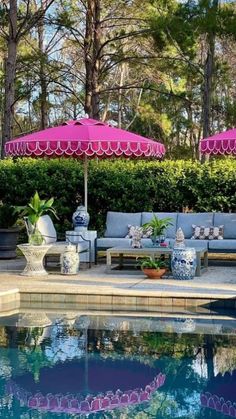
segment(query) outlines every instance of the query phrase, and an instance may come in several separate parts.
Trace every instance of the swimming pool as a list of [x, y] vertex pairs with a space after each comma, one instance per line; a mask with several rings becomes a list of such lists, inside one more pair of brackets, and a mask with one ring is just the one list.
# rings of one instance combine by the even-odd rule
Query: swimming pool
[[136, 316], [87, 315], [75, 312], [62, 314], [31, 311], [0, 319], [0, 418], [85, 418], [157, 418], [161, 419], [176, 418], [187, 418], [191, 419], [236, 417], [236, 320], [225, 316], [207, 317], [180, 315], [178, 317], [170, 315], [153, 317]]

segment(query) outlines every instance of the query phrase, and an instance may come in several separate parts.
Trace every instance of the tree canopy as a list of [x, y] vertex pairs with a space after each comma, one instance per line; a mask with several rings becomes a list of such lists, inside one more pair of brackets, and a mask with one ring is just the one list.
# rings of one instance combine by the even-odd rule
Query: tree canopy
[[172, 158], [198, 157], [198, 146], [200, 139], [213, 133], [234, 126], [236, 119], [236, 74], [235, 70], [236, 52], [236, 9], [234, 1], [207, 0], [193, 1], [163, 0], [88, 0], [84, 1], [50, 0], [2, 0], [0, 8], [0, 109], [2, 146], [9, 139], [20, 134], [58, 124], [65, 120], [88, 115], [96, 119], [109, 120], [118, 126], [164, 142], [167, 148], [168, 156]]

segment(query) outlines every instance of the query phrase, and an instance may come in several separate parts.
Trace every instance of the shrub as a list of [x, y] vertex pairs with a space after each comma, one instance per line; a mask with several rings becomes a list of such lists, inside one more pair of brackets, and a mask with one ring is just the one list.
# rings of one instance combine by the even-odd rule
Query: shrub
[[15, 214], [15, 209], [13, 206], [0, 202], [0, 228], [2, 229], [11, 228], [14, 226], [15, 226], [17, 219], [17, 214]]
[[[204, 164], [191, 161], [168, 161], [118, 160], [89, 161], [88, 198], [89, 211], [91, 218], [90, 227], [102, 231], [105, 225], [105, 217], [108, 210], [132, 212], [147, 211], [181, 211], [187, 207], [193, 211], [223, 211], [227, 212], [236, 210], [236, 196], [235, 192], [236, 176], [236, 160], [228, 158], [209, 161]], [[0, 200], [13, 205], [25, 205], [33, 194], [38, 191], [43, 200], [53, 196], [55, 200], [55, 207], [60, 221], [55, 223], [58, 230], [62, 232], [72, 227], [71, 217], [78, 204], [82, 203], [84, 190], [83, 179], [83, 165], [81, 161], [70, 159], [36, 159], [25, 158], [16, 160], [8, 159], [0, 161]]]

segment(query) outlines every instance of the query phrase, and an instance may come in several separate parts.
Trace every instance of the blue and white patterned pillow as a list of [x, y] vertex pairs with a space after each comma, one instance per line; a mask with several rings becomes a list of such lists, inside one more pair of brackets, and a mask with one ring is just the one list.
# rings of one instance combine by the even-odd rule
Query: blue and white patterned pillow
[[132, 238], [137, 235], [136, 234], [136, 233], [140, 233], [142, 234], [142, 238], [150, 238], [152, 234], [152, 228], [150, 227], [146, 227], [134, 226], [129, 224], [128, 227], [128, 234], [124, 237], [127, 238]]
[[191, 238], [191, 239], [200, 240], [222, 240], [223, 238], [223, 230], [224, 226], [223, 225], [217, 226], [211, 226], [207, 227], [203, 226], [192, 225], [193, 231], [193, 235]]

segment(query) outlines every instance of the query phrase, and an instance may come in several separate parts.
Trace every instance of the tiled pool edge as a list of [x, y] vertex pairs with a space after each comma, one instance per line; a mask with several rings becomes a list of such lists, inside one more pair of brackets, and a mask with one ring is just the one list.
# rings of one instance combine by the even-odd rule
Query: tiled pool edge
[[204, 295], [204, 298], [198, 294], [190, 296], [177, 295], [171, 296], [171, 292], [166, 295], [162, 291], [161, 295], [140, 295], [130, 295], [130, 292], [121, 294], [119, 293], [105, 294], [101, 292], [100, 294], [82, 293], [52, 293], [32, 292], [32, 293], [21, 291], [20, 294], [20, 301], [22, 304], [26, 303], [32, 305], [45, 306], [53, 304], [57, 306], [65, 305], [72, 305], [89, 309], [110, 309], [114, 311], [125, 310], [139, 310], [141, 306], [144, 311], [153, 311], [157, 310], [161, 307], [165, 308], [170, 307], [193, 308], [198, 307], [201, 312], [206, 309], [213, 308], [236, 309], [236, 298], [229, 298], [229, 296], [224, 294], [212, 296]]
[[156, 294], [148, 292], [142, 295], [140, 293], [127, 291], [123, 290], [123, 293], [108, 292], [104, 293], [103, 292], [91, 294], [91, 292], [70, 293], [62, 292], [33, 292], [21, 290], [15, 289], [4, 290], [0, 292], [0, 312], [3, 313], [13, 310], [13, 311], [25, 306], [44, 309], [49, 307], [60, 308], [72, 307], [80, 309], [102, 310], [121, 311], [151, 311], [153, 312], [162, 310], [185, 309], [193, 309], [200, 313], [210, 310], [214, 310], [219, 308], [232, 310], [236, 310], [236, 300], [235, 296], [230, 296], [222, 291], [222, 294], [215, 294], [214, 296], [209, 293], [204, 295], [184, 292], [180, 293], [166, 292], [162, 291]]
[[14, 314], [16, 311], [17, 313], [20, 306], [20, 294], [19, 289], [15, 288], [12, 289], [4, 290], [0, 290], [0, 313], [4, 313], [6, 312], [10, 314]]

